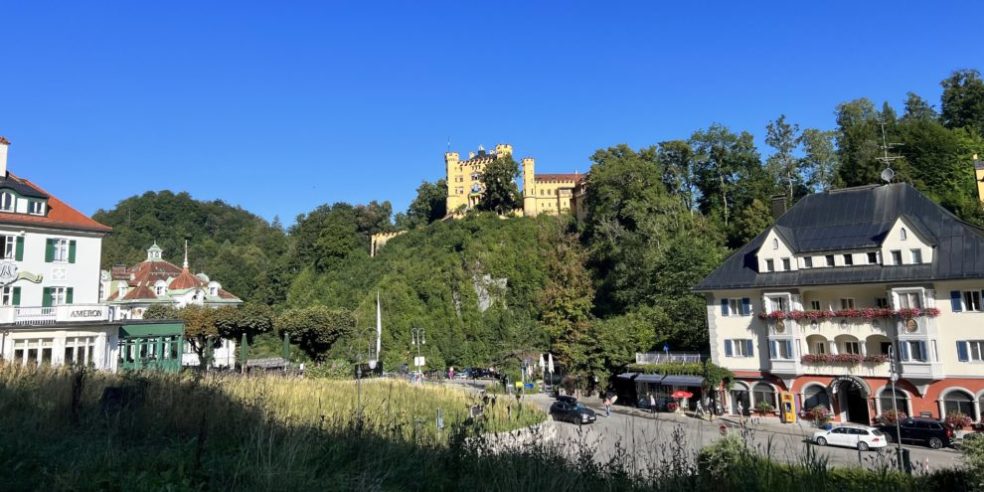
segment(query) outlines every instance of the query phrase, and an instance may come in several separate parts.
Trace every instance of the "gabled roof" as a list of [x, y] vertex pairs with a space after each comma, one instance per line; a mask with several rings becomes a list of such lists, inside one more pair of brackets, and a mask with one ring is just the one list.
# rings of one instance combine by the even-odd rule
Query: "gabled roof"
[[[3, 180], [4, 186], [13, 189], [14, 183], [27, 189], [34, 190], [35, 195], [25, 195], [40, 198], [47, 198], [47, 215], [39, 216], [20, 213], [0, 212], [0, 223], [59, 228], [97, 232], [110, 232], [112, 228], [99, 223], [66, 204], [55, 197], [48, 194], [38, 186], [28, 180], [20, 178], [9, 172]], [[15, 189], [19, 193], [23, 194], [20, 190]]]
[[157, 299], [158, 297], [153, 290], [152, 290], [147, 286], [142, 284], [135, 287], [137, 288], [132, 289], [124, 296], [123, 300], [153, 299]]
[[776, 230], [797, 254], [856, 250], [880, 246], [887, 233], [900, 217], [935, 248], [932, 263], [920, 265], [887, 266], [875, 265], [806, 269], [789, 272], [757, 273], [757, 253], [768, 231], [762, 233], [737, 251], [695, 287], [696, 291], [767, 287], [783, 287], [974, 278], [984, 278], [984, 231], [964, 222], [905, 182], [887, 185], [852, 188], [810, 195], [802, 199], [776, 222]]
[[189, 272], [188, 268], [184, 268], [177, 277], [172, 280], [168, 287], [171, 290], [180, 290], [194, 288], [203, 286], [205, 284], [199, 278]]

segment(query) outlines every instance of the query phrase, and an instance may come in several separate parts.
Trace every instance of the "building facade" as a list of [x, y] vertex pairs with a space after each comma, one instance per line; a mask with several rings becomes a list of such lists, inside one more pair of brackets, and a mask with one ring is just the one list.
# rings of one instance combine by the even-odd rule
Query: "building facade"
[[[712, 361], [735, 372], [737, 380], [723, 398], [730, 413], [748, 412], [764, 404], [779, 409], [780, 393], [792, 394], [798, 414], [823, 405], [836, 420], [868, 424], [895, 407], [907, 415], [940, 418], [960, 412], [980, 422], [984, 408], [984, 231], [965, 223], [905, 183], [835, 190], [807, 196], [776, 220], [776, 224], [742, 247], [695, 288], [706, 295]], [[891, 381], [894, 373], [898, 378], [893, 391]]]
[[[91, 219], [45, 191], [33, 182], [15, 175], [7, 170], [9, 142], [0, 136], [0, 356], [7, 364], [34, 365], [82, 364], [105, 370], [116, 370], [120, 364], [120, 345], [136, 341], [123, 334], [111, 307], [99, 302], [99, 271], [102, 238], [112, 229]], [[181, 325], [157, 329], [158, 335], [143, 341], [153, 343], [155, 347], [143, 350], [163, 359], [174, 350], [182, 350]], [[163, 340], [160, 334], [165, 332], [176, 337]]]
[[[583, 174], [535, 174], [535, 160], [531, 157], [525, 157], [521, 159], [522, 182], [522, 215], [532, 217], [541, 214], [556, 214], [577, 213], [583, 209], [586, 184]], [[510, 144], [497, 144], [494, 152], [490, 153], [480, 147], [477, 152], [470, 152], [467, 160], [461, 160], [457, 152], [445, 152], [446, 179], [448, 196], [446, 204], [448, 213], [453, 216], [474, 208], [478, 203], [483, 193], [481, 177], [486, 165], [498, 159], [512, 156], [513, 150]]]
[[[155, 243], [148, 248], [145, 260], [131, 267], [115, 267], [111, 270], [101, 272], [103, 302], [111, 306], [119, 319], [143, 319], [144, 313], [151, 305], [168, 305], [179, 309], [189, 305], [197, 305], [215, 308], [226, 306], [239, 306], [243, 302], [237, 296], [223, 289], [220, 283], [211, 279], [204, 273], [192, 274], [189, 268], [186, 243], [183, 266], [179, 267], [163, 259], [163, 250]], [[217, 367], [233, 366], [235, 362], [235, 341], [221, 339], [213, 354], [213, 365]], [[189, 343], [183, 349], [183, 365], [196, 367], [199, 363], [197, 355], [192, 351]]]

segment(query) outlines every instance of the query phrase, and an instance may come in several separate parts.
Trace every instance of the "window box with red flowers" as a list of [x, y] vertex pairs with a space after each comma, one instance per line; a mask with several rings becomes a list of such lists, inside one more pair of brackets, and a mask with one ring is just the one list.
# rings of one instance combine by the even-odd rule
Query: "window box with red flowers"
[[806, 354], [801, 357], [801, 362], [807, 364], [839, 364], [856, 365], [863, 362], [876, 364], [886, 362], [889, 360], [888, 356], [882, 354], [865, 356], [858, 354]]
[[842, 318], [863, 320], [886, 319], [910, 319], [923, 316], [930, 317], [935, 317], [939, 315], [939, 309], [933, 308], [922, 309], [918, 308], [904, 308], [896, 310], [885, 308], [864, 308], [862, 309], [848, 309], [833, 311], [829, 310], [785, 311], [775, 311], [759, 314], [759, 318], [765, 320], [778, 320], [782, 319], [803, 320], [822, 320], [836, 318]]

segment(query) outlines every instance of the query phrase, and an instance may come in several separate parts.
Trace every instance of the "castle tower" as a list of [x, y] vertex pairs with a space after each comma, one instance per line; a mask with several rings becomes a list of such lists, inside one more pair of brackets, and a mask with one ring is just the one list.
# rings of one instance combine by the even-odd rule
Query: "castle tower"
[[446, 202], [446, 212], [449, 214], [453, 213], [457, 208], [466, 203], [466, 195], [462, 189], [460, 189], [464, 171], [461, 167], [458, 152], [445, 152], [447, 197]]
[[497, 158], [502, 158], [506, 156], [511, 156], [513, 151], [511, 144], [497, 144], [495, 148], [495, 153]]
[[537, 215], [536, 193], [535, 174], [535, 160], [531, 157], [523, 157], [522, 162], [523, 190], [523, 206], [524, 216], [533, 217]]

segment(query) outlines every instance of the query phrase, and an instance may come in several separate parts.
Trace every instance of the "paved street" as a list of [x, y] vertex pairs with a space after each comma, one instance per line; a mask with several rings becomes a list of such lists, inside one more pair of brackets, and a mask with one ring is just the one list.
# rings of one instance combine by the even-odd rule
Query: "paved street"
[[[641, 470], [648, 463], [659, 462], [669, 458], [675, 448], [679, 447], [693, 453], [719, 439], [721, 420], [709, 422], [675, 414], [657, 413], [655, 418], [647, 415], [628, 415], [621, 407], [609, 417], [605, 417], [603, 408], [596, 398], [589, 398], [583, 402], [600, 414], [596, 423], [582, 427], [558, 421], [558, 442], [584, 440], [596, 450], [600, 459], [607, 459], [618, 450], [626, 450]], [[753, 429], [746, 432], [748, 443], [761, 454], [786, 462], [796, 462], [802, 459], [808, 445], [835, 465], [876, 467], [891, 460], [891, 451], [860, 453], [854, 449], [816, 446], [808, 443], [798, 427], [789, 426], [789, 431], [782, 429]], [[935, 450], [917, 446], [904, 446], [910, 450], [913, 463], [927, 463], [934, 469], [958, 466], [961, 454], [953, 449]], [[527, 401], [547, 410], [553, 399], [545, 395], [527, 396]], [[812, 429], [804, 427], [802, 432], [812, 433]], [[736, 428], [729, 428], [729, 432], [741, 432]]]

